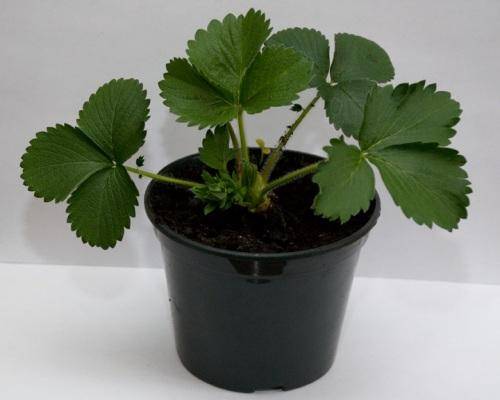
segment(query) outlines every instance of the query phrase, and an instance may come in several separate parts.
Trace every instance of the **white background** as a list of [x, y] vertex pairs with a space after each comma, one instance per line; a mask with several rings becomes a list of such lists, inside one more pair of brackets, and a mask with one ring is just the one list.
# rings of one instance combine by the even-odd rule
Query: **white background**
[[[187, 40], [192, 38], [196, 29], [205, 27], [210, 19], [223, 17], [228, 12], [244, 12], [251, 6], [263, 9], [271, 19], [274, 31], [293, 26], [316, 27], [331, 40], [336, 32], [356, 33], [375, 40], [388, 51], [396, 70], [396, 82], [426, 80], [438, 83], [438, 88], [451, 91], [464, 110], [453, 145], [466, 156], [474, 193], [471, 197], [470, 217], [453, 233], [418, 226], [405, 218], [380, 185], [382, 215], [364, 250], [358, 271], [360, 275], [471, 282], [500, 283], [499, 241], [500, 237], [500, 158], [497, 153], [500, 146], [499, 116], [500, 112], [500, 4], [499, 0], [399, 1], [253, 1], [152, 1], [70, 1], [2, 0], [0, 4], [0, 261], [12, 262], [157, 267], [162, 265], [159, 248], [141, 206], [124, 241], [109, 252], [83, 246], [65, 223], [64, 205], [48, 205], [35, 198], [21, 185], [19, 160], [28, 142], [36, 132], [60, 122], [74, 123], [79, 107], [99, 85], [115, 77], [136, 77], [144, 83], [152, 100], [147, 142], [142, 151], [146, 156], [146, 168], [156, 170], [178, 157], [195, 152], [201, 141], [201, 132], [175, 122], [175, 118], [161, 103], [157, 87], [167, 61], [174, 56], [183, 56]], [[317, 106], [296, 134], [289, 147], [321, 154], [322, 148], [335, 133], [324, 117], [322, 106]], [[251, 139], [262, 137], [272, 144], [295, 115], [284, 107], [246, 118]], [[141, 190], [148, 182], [138, 181]]]
[[331, 400], [497, 400], [500, 389], [499, 368], [500, 340], [500, 286], [390, 279], [356, 278], [351, 293], [335, 362], [330, 372], [314, 383], [288, 392], [265, 391], [256, 393], [257, 397], [221, 390], [196, 379], [182, 365], [175, 351], [171, 316], [165, 291], [164, 273], [161, 269], [14, 265], [0, 264], [0, 322], [0, 398], [7, 400], [200, 400]]

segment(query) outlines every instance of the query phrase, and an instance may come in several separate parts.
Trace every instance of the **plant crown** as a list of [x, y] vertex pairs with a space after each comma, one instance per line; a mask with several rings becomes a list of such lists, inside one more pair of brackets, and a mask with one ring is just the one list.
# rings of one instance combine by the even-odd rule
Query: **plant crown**
[[[333, 60], [330, 62], [330, 44], [321, 32], [307, 28], [289, 28], [271, 35], [270, 23], [262, 12], [251, 9], [244, 15], [227, 15], [222, 21], [212, 20], [206, 29], [198, 30], [187, 46], [187, 57], [171, 59], [159, 87], [164, 103], [178, 117], [178, 121], [207, 130], [199, 151], [199, 158], [207, 166], [199, 182], [155, 174], [141, 169], [145, 157], [138, 157], [134, 167], [125, 164], [143, 145], [146, 133], [145, 124], [149, 116], [149, 101], [141, 83], [134, 79], [117, 79], [104, 84], [84, 104], [75, 125], [57, 125], [37, 134], [22, 157], [22, 179], [30, 191], [45, 201], [67, 201], [68, 222], [83, 242], [106, 249], [120, 241], [134, 214], [139, 193], [129, 173], [184, 187], [205, 203], [205, 213], [236, 206], [245, 207], [254, 212], [265, 212], [271, 203], [273, 189], [310, 174], [319, 191], [312, 205], [315, 213], [331, 220], [347, 221], [362, 210], [366, 211], [375, 195], [374, 167], [378, 170], [391, 196], [406, 216], [429, 227], [435, 224], [447, 230], [456, 229], [460, 219], [466, 218], [470, 183], [462, 167], [466, 159], [448, 146], [461, 112], [459, 105], [447, 92], [437, 91], [435, 84], [418, 83], [386, 84], [394, 78], [394, 69], [386, 52], [373, 41], [351, 34], [335, 34]], [[272, 173], [288, 141], [319, 99], [323, 100], [326, 117], [343, 135], [332, 137], [325, 149], [326, 159], [276, 178]], [[257, 143], [261, 150], [261, 167], [250, 160], [243, 115], [287, 105], [296, 115], [296, 120], [287, 126], [277, 145], [270, 150], [260, 138]], [[300, 93], [308, 88], [315, 94], [306, 107], [297, 102]]]

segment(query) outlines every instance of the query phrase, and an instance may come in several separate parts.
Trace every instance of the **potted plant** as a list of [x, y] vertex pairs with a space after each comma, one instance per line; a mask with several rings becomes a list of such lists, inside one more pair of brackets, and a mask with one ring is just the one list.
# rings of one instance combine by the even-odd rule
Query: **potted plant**
[[[176, 161], [156, 173], [143, 170], [144, 157], [138, 157], [134, 166], [126, 163], [144, 143], [149, 101], [142, 85], [135, 79], [115, 79], [103, 85], [83, 104], [76, 125], [55, 125], [36, 135], [22, 157], [22, 179], [30, 191], [45, 201], [67, 201], [68, 223], [84, 243], [106, 249], [120, 241], [135, 214], [139, 193], [129, 174], [151, 178], [145, 197], [145, 207], [164, 252], [177, 349], [183, 364], [195, 375], [213, 384], [240, 392], [276, 388], [290, 389], [310, 383], [327, 372], [333, 361], [346, 302], [360, 249], [379, 216], [380, 202], [375, 190], [374, 168], [378, 170], [390, 194], [406, 216], [421, 224], [453, 230], [466, 215], [470, 190], [462, 156], [448, 146], [462, 110], [449, 94], [423, 82], [389, 85], [395, 73], [387, 53], [371, 40], [345, 33], [335, 35], [335, 49], [331, 63], [329, 41], [318, 31], [306, 28], [285, 29], [272, 35], [269, 21], [262, 12], [251, 9], [244, 15], [227, 15], [222, 21], [214, 20], [187, 43], [187, 58], [172, 58], [159, 85], [164, 102], [179, 121], [206, 131], [199, 152]], [[338, 131], [325, 132], [325, 158], [284, 149], [306, 115], [322, 99], [327, 117]], [[268, 149], [261, 139], [250, 149], [244, 123], [244, 114], [257, 114], [272, 107], [289, 106], [296, 116], [274, 147]], [[306, 106], [296, 103], [299, 93], [309, 88], [316, 94]]]

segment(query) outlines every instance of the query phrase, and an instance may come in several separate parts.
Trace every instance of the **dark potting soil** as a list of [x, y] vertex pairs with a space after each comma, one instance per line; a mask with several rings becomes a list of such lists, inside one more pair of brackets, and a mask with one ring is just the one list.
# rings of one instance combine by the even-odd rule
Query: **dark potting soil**
[[[203, 244], [218, 248], [244, 252], [273, 253], [299, 251], [332, 243], [352, 234], [364, 225], [373, 211], [374, 201], [367, 213], [361, 212], [344, 224], [337, 221], [331, 221], [315, 215], [311, 207], [314, 198], [318, 191], [317, 185], [311, 181], [311, 177], [307, 176], [275, 190], [272, 195], [272, 206], [264, 213], [253, 213], [242, 207], [234, 207], [228, 210], [217, 210], [208, 215], [204, 215], [203, 210], [204, 206], [189, 190], [172, 185], [155, 182], [151, 187], [148, 205], [155, 216], [155, 224], [165, 225], [176, 232]], [[273, 174], [276, 177], [319, 160], [317, 156], [293, 152], [286, 152], [278, 164]], [[177, 163], [169, 168], [169, 175], [186, 179], [199, 181], [203, 165], [198, 159]], [[252, 149], [252, 156], [257, 156], [257, 152]]]

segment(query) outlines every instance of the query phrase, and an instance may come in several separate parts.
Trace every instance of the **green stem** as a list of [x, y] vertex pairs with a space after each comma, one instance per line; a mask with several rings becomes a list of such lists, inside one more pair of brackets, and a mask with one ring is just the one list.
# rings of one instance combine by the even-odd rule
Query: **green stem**
[[127, 171], [140, 175], [145, 176], [158, 181], [169, 183], [188, 188], [191, 188], [195, 187], [203, 185], [197, 182], [186, 180], [176, 178], [157, 174], [147, 171], [132, 167], [128, 166], [124, 166]]
[[321, 162], [317, 162], [307, 166], [284, 175], [272, 181], [263, 187], [262, 192], [262, 196], [269, 192], [280, 186], [282, 186], [305, 176], [315, 172], [318, 168]]
[[228, 122], [226, 126], [230, 137], [231, 141], [234, 149], [238, 151], [239, 153], [240, 149], [238, 139], [231, 124], [229, 123]]
[[283, 152], [285, 146], [299, 125], [311, 110], [320, 97], [318, 93], [311, 101], [303, 110], [294, 122], [280, 139], [278, 145], [273, 149], [271, 153], [268, 157], [264, 166], [262, 170], [262, 175], [264, 182], [268, 182], [271, 175]]
[[240, 108], [237, 116], [239, 132], [241, 146], [242, 158], [245, 162], [249, 160], [249, 154], [248, 149], [245, 132], [243, 116], [243, 110], [244, 109]]
[[241, 176], [242, 167], [242, 163], [241, 158], [242, 158], [242, 154], [238, 140], [238, 139], [231, 124], [232, 123], [227, 123], [226, 127], [230, 136], [233, 147], [235, 151], [236, 165], [236, 170], [239, 176]]

